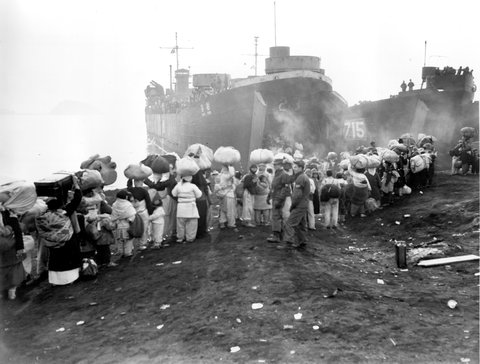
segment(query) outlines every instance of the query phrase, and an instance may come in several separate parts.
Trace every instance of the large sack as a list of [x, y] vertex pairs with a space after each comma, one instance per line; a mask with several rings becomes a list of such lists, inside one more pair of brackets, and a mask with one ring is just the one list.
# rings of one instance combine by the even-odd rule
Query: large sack
[[358, 169], [366, 168], [368, 163], [368, 159], [366, 155], [362, 154], [358, 154], [350, 157], [350, 163], [353, 168]]
[[368, 155], [367, 157], [368, 159], [367, 168], [378, 168], [381, 164], [381, 158], [377, 155]]
[[228, 146], [229, 147], [220, 147], [215, 151], [214, 156], [214, 160], [219, 163], [226, 165], [232, 165], [232, 164], [240, 162], [241, 158], [240, 153], [239, 151], [232, 147]]
[[196, 174], [200, 169], [200, 168], [193, 158], [189, 157], [179, 159], [176, 164], [177, 174], [182, 177], [187, 176], [192, 176]]
[[287, 153], [279, 152], [281, 153], [277, 153], [274, 157], [274, 160], [279, 160], [281, 159], [285, 162], [283, 163], [288, 163], [292, 164], [294, 161], [294, 160], [293, 156]]
[[79, 177], [79, 183], [82, 191], [93, 188], [101, 187], [104, 183], [103, 179], [100, 172], [96, 170], [92, 170], [88, 169], [81, 171], [77, 172], [77, 176]]
[[274, 156], [273, 152], [267, 149], [254, 149], [250, 154], [250, 162], [253, 164], [265, 164], [273, 162], [274, 158]]
[[350, 166], [350, 159], [343, 159], [339, 162], [338, 166], [344, 170], [348, 170]]
[[293, 153], [293, 157], [295, 160], [299, 160], [303, 159], [304, 156], [303, 155], [299, 150], [295, 150], [294, 155]]
[[464, 127], [460, 130], [462, 134], [462, 136], [464, 136], [466, 138], [471, 138], [473, 137], [475, 133], [475, 129], [472, 127]]
[[388, 149], [391, 149], [395, 146], [399, 144], [398, 140], [394, 139], [393, 139], [389, 141], [387, 145]]
[[330, 160], [335, 159], [337, 158], [337, 154], [334, 152], [329, 152], [327, 155], [327, 159]]
[[426, 166], [425, 159], [420, 155], [416, 155], [410, 159], [410, 167], [413, 173], [416, 173], [420, 172], [426, 168]]
[[112, 161], [110, 156], [100, 157], [100, 154], [95, 154], [85, 161], [80, 164], [80, 169], [90, 169], [99, 171], [102, 176], [105, 185], [111, 185], [116, 181], [117, 177], [117, 173], [115, 170], [117, 166], [115, 162]]
[[391, 163], [395, 163], [398, 162], [400, 157], [399, 156], [395, 151], [386, 149], [388, 150], [381, 151], [383, 152], [381, 155], [382, 159], [386, 161]]
[[161, 173], [166, 173], [170, 171], [170, 165], [169, 161], [165, 158], [161, 156], [157, 156], [152, 162], [150, 166], [150, 167], [154, 173], [163, 174]]
[[8, 209], [19, 215], [21, 215], [28, 211], [35, 203], [37, 199], [36, 189], [34, 184], [29, 182], [6, 178], [0, 182], [0, 206], [3, 206]]
[[194, 159], [196, 163], [197, 163], [201, 170], [204, 170], [210, 168], [213, 160], [213, 150], [208, 147], [204, 145], [198, 143], [192, 145], [188, 147], [184, 155], [186, 157], [192, 154], [194, 155]]
[[128, 167], [124, 170], [124, 174], [126, 178], [130, 179], [139, 180], [143, 180], [147, 178], [153, 174], [151, 173], [153, 173], [151, 168], [145, 165], [141, 164], [131, 164], [127, 166]]

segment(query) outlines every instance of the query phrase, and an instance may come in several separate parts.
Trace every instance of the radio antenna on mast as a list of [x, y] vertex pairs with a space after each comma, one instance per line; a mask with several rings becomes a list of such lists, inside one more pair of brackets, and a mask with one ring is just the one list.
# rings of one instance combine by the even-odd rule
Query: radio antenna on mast
[[274, 1], [274, 45], [277, 46], [276, 31], [276, 1]]
[[175, 32], [175, 46], [171, 47], [160, 47], [158, 48], [165, 49], [171, 49], [171, 52], [169, 53], [174, 54], [175, 52], [176, 58], [176, 70], [180, 69], [179, 68], [179, 49], [194, 49], [191, 47], [179, 47], [178, 45], [178, 41], [177, 32]]

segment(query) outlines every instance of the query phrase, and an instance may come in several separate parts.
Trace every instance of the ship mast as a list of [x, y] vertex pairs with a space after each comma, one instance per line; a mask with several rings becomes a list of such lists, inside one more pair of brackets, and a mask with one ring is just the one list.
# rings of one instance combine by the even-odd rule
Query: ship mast
[[193, 49], [193, 47], [179, 47], [178, 44], [178, 39], [177, 32], [175, 32], [175, 46], [171, 47], [160, 47], [158, 48], [165, 49], [171, 49], [171, 52], [169, 53], [174, 54], [175, 52], [176, 58], [176, 70], [180, 69], [179, 68], [179, 49]]

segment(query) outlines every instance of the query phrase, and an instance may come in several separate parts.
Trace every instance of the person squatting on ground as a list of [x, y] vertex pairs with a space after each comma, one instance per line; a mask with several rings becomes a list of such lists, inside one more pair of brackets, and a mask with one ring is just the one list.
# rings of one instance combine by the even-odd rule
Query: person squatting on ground
[[244, 226], [249, 227], [255, 227], [254, 220], [255, 214], [253, 205], [256, 192], [258, 178], [256, 174], [257, 172], [257, 167], [254, 163], [249, 167], [249, 171], [243, 178], [243, 183], [244, 187], [242, 203], [242, 218]]
[[116, 223], [116, 228], [114, 233], [117, 249], [121, 256], [128, 257], [132, 256], [134, 248], [133, 243], [134, 238], [132, 238], [128, 232], [130, 225], [133, 221], [135, 219], [136, 211], [132, 203], [133, 197], [127, 190], [122, 190], [117, 193], [115, 202], [112, 205], [112, 222]]
[[290, 181], [291, 177], [283, 170], [283, 159], [277, 159], [273, 161], [274, 169], [274, 176], [272, 181], [272, 185], [270, 193], [267, 198], [267, 202], [271, 202], [272, 208], [271, 220], [272, 222], [272, 234], [266, 240], [273, 243], [280, 243], [283, 239], [284, 225], [286, 221], [283, 212], [284, 206], [288, 197], [291, 201], [290, 197], [291, 193]]
[[294, 184], [294, 188], [292, 194], [292, 204], [290, 210], [290, 215], [285, 225], [285, 234], [284, 239], [286, 243], [290, 243], [296, 248], [300, 248], [304, 246], [306, 241], [304, 234], [304, 230], [306, 225], [306, 219], [308, 208], [310, 189], [310, 180], [304, 173], [304, 169], [305, 163], [300, 160], [294, 162], [293, 167], [295, 181]]
[[195, 184], [191, 183], [192, 176], [183, 176], [180, 182], [179, 181], [172, 191], [172, 195], [177, 199], [177, 243], [181, 243], [185, 240], [187, 243], [191, 243], [195, 241], [197, 234], [198, 223], [199, 215], [196, 203], [196, 200], [202, 196], [202, 192], [200, 190]]

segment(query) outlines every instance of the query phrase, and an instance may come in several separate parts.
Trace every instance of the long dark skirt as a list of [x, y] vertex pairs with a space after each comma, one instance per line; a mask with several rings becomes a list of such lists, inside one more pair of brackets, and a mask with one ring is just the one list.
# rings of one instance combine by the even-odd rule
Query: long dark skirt
[[49, 254], [50, 252], [48, 266], [49, 271], [54, 271], [59, 272], [68, 271], [76, 268], [80, 268], [82, 262], [80, 248], [80, 241], [75, 233], [70, 240], [65, 243], [61, 248], [49, 248]]
[[320, 212], [320, 200], [318, 191], [317, 188], [313, 194], [313, 200], [314, 214], [319, 214]]
[[207, 235], [208, 231], [208, 226], [207, 222], [208, 214], [208, 203], [206, 199], [196, 200], [197, 207], [199, 214], [197, 233], [196, 238], [201, 238]]

